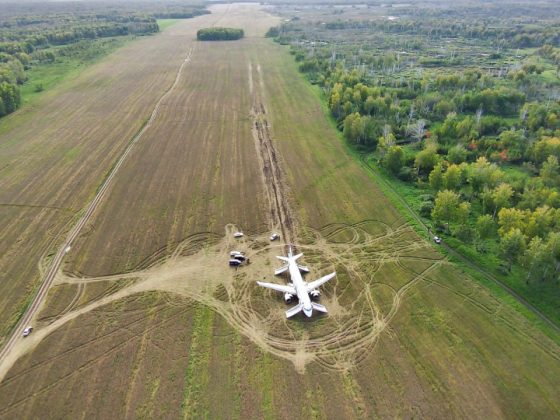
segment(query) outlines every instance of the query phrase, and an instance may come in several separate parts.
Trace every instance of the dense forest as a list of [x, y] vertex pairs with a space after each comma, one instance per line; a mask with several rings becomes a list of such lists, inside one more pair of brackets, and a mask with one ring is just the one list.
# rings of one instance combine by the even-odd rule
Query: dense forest
[[215, 27], [210, 28], [204, 28], [197, 31], [197, 39], [205, 41], [226, 40], [236, 40], [241, 39], [244, 35], [244, 31], [241, 29], [231, 28]]
[[512, 3], [482, 6], [457, 5], [420, 8], [409, 7], [335, 6], [312, 10], [284, 7], [284, 24], [269, 31], [268, 36], [289, 46], [301, 72], [320, 88], [332, 116], [350, 145], [367, 156], [367, 160], [383, 174], [431, 228], [457, 249], [509, 281], [516, 289], [556, 315], [560, 314], [558, 306], [560, 269], [560, 21], [553, 4], [524, 5]]
[[133, 2], [117, 3], [107, 9], [107, 4], [94, 2], [80, 3], [68, 3], [44, 2], [31, 5], [24, 3], [3, 3], [0, 18], [0, 117], [15, 111], [21, 104], [20, 86], [27, 80], [26, 71], [31, 67], [55, 61], [60, 53], [68, 53], [69, 49], [61, 50], [52, 47], [78, 43], [84, 40], [132, 35], [142, 35], [158, 32], [157, 18], [189, 18], [209, 12], [201, 5], [190, 5], [163, 2], [153, 5], [143, 2], [137, 3]]

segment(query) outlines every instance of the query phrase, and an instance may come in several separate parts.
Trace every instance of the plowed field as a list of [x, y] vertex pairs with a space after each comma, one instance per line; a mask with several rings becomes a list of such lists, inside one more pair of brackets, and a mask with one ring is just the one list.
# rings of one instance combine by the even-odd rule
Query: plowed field
[[[0, 418], [42, 417], [47, 409], [52, 417], [244, 418], [475, 417], [555, 417], [560, 411], [560, 337], [548, 336], [507, 303], [458, 270], [410, 228], [354, 157], [350, 156], [321, 108], [319, 98], [299, 73], [288, 51], [262, 36], [277, 20], [255, 5], [220, 5], [212, 8], [213, 14], [177, 23], [159, 35], [129, 45], [61, 90], [61, 96], [76, 94], [102, 71], [136, 58], [162, 67], [159, 81], [129, 68], [129, 79], [107, 81], [106, 98], [93, 88], [88, 104], [104, 110], [112, 105], [110, 93], [144, 82], [153, 89], [154, 99], [142, 106], [132, 100], [125, 114], [137, 117], [134, 129], [125, 117], [97, 122], [98, 130], [122, 131], [119, 143], [95, 134], [96, 144], [83, 141], [83, 156], [75, 164], [80, 175], [65, 191], [73, 197], [69, 202], [42, 192], [39, 186], [61, 195], [54, 182], [33, 183], [31, 167], [0, 179], [15, 192], [24, 178], [50, 208], [31, 208], [51, 230], [32, 229], [15, 206], [4, 207], [12, 219], [11, 232], [27, 231], [32, 245], [41, 250], [54, 235], [72, 227], [72, 212], [58, 209], [81, 209], [128, 140], [174, 80], [185, 57], [190, 57], [171, 92], [161, 101], [157, 115], [129, 155], [67, 257], [35, 321], [36, 329], [27, 339], [19, 341], [0, 369]], [[255, 286], [255, 281], [271, 277], [286, 243], [294, 243], [311, 269], [308, 281], [336, 268], [337, 278], [323, 287], [322, 303], [329, 309], [329, 315], [285, 320], [283, 296]], [[248, 36], [241, 41], [204, 43], [193, 41], [197, 29], [213, 25], [242, 27]], [[38, 270], [39, 255], [18, 255], [31, 250], [11, 251], [28, 269], [11, 267], [22, 279]], [[34, 156], [62, 180], [71, 178], [71, 167], [53, 151], [51, 166]], [[234, 270], [227, 266], [228, 252], [235, 248], [246, 251], [251, 263]], [[27, 149], [9, 148], [14, 163], [32, 149], [32, 142]], [[281, 242], [268, 241], [271, 230], [282, 231]], [[48, 139], [46, 124], [32, 134]], [[53, 112], [51, 124], [63, 124], [64, 117]], [[231, 233], [242, 228], [246, 237], [236, 241]], [[31, 241], [34, 234], [43, 245]]]

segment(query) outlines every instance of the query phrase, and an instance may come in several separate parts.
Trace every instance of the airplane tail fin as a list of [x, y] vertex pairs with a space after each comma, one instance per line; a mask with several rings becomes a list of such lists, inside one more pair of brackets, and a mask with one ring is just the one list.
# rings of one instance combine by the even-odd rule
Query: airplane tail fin
[[298, 263], [298, 267], [300, 271], [305, 273], [309, 273], [310, 270], [309, 269], [307, 266], [299, 265]]
[[295, 261], [301, 257], [302, 255], [303, 257], [303, 253], [300, 253], [300, 254], [293, 256], [283, 257], [285, 256], [276, 256], [277, 259], [284, 261], [288, 263], [290, 261]]
[[289, 267], [289, 265], [287, 264], [275, 270], [274, 274], [277, 275], [279, 275], [287, 271]]
[[314, 310], [316, 310], [320, 312], [326, 313], [328, 312], [325, 306], [322, 305], [314, 302], [312, 302], [312, 306]]
[[299, 304], [293, 307], [286, 311], [286, 317], [289, 318], [295, 315], [303, 310], [303, 303], [299, 303]]

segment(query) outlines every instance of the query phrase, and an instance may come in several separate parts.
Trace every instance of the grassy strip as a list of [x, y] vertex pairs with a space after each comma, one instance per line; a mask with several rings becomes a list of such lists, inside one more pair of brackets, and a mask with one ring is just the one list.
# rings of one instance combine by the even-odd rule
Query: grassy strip
[[209, 373], [210, 349], [212, 342], [212, 332], [214, 317], [214, 312], [207, 306], [203, 305], [199, 305], [196, 310], [194, 318], [194, 323], [190, 349], [188, 354], [189, 360], [185, 375], [184, 396], [181, 406], [184, 419], [191, 418], [208, 417], [208, 408], [202, 405], [201, 396], [206, 389], [209, 381]]
[[121, 37], [102, 38], [82, 41], [71, 46], [84, 46], [71, 55], [64, 56], [59, 53], [69, 46], [52, 47], [45, 51], [52, 51], [56, 56], [55, 62], [49, 63], [39, 63], [32, 66], [26, 73], [28, 80], [22, 85], [21, 89], [22, 103], [27, 104], [32, 103], [45, 92], [55, 87], [65, 80], [76, 76], [87, 67], [97, 62], [102, 58], [108, 55], [137, 37], [134, 36], [125, 36]]
[[274, 411], [274, 400], [272, 391], [274, 387], [274, 383], [272, 361], [271, 355], [267, 352], [263, 352], [256, 365], [258, 374], [258, 386], [262, 393], [262, 397], [261, 406], [263, 418], [268, 419], [273, 419], [277, 417]]
[[157, 19], [157, 24], [159, 28], [160, 31], [163, 31], [173, 25], [180, 21], [180, 19]]

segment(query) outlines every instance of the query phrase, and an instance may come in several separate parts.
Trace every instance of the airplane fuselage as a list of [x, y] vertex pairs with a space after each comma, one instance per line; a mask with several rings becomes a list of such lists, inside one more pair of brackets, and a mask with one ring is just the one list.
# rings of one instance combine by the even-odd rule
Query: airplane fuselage
[[280, 275], [287, 272], [289, 273], [291, 282], [286, 285], [257, 281], [257, 285], [273, 290], [284, 293], [286, 302], [289, 302], [294, 295], [299, 301], [297, 305], [291, 308], [286, 311], [286, 317], [290, 318], [300, 312], [303, 311], [307, 317], [311, 317], [314, 310], [327, 314], [327, 309], [322, 305], [316, 302], [311, 302], [311, 295], [316, 299], [319, 295], [318, 288], [323, 284], [332, 279], [336, 275], [336, 271], [311, 282], [304, 281], [301, 272], [310, 272], [306, 266], [299, 265], [296, 261], [304, 254], [293, 255], [291, 246], [287, 257], [281, 256], [276, 257], [285, 262], [285, 265], [275, 270], [275, 275]]
[[296, 261], [291, 259], [290, 259], [288, 268], [290, 275], [292, 283], [296, 291], [297, 297], [300, 303], [303, 304], [303, 312], [307, 317], [311, 317], [312, 313], [312, 306], [310, 297], [307, 290], [307, 285], [303, 279], [300, 270]]

